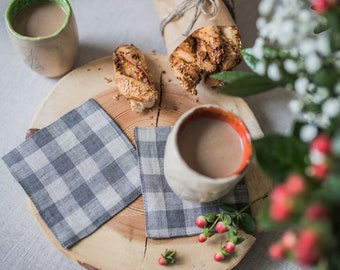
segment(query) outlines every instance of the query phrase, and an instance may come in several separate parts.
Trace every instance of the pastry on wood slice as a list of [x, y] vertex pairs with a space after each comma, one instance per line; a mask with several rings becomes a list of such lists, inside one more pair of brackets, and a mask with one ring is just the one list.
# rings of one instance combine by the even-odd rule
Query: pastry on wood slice
[[113, 79], [119, 90], [120, 94], [129, 100], [132, 110], [137, 112], [141, 112], [145, 109], [153, 107], [158, 97], [158, 92], [155, 88], [153, 80], [148, 68], [145, 57], [139, 49], [132, 44], [130, 45], [121, 45], [113, 52]]

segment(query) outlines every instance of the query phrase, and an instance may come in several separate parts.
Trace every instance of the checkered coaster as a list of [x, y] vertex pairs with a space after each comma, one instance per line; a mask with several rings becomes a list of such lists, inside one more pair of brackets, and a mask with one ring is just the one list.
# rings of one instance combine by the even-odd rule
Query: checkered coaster
[[34, 134], [27, 140], [2, 158], [10, 171], [26, 192], [38, 210], [40, 215], [64, 248], [68, 248], [94, 231], [102, 224], [132, 202], [141, 194], [140, 181], [136, 151], [117, 125], [99, 106], [94, 100], [89, 100], [77, 108], [71, 111], [50, 125]]
[[[165, 179], [163, 162], [165, 146], [167, 137], [172, 127], [142, 128], [139, 127], [134, 129], [134, 135], [137, 148], [137, 152], [140, 172], [145, 216], [146, 220], [146, 235], [150, 238], [166, 238], [182, 236], [188, 236], [201, 233], [202, 229], [195, 227], [195, 221], [196, 217], [211, 212], [218, 213], [221, 201], [208, 203], [195, 203], [180, 199], [170, 188]], [[243, 206], [248, 203], [248, 197], [247, 188], [245, 182], [241, 181], [236, 186], [231, 193], [223, 199], [223, 203], [232, 204], [238, 208]]]

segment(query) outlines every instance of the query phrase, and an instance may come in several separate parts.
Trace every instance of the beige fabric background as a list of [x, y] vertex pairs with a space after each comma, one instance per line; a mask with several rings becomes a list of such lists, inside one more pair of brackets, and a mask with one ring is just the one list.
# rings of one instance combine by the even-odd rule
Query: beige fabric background
[[[133, 43], [145, 52], [155, 51], [159, 53], [166, 53], [158, 26], [159, 22], [151, 0], [110, 0], [70, 0], [78, 25], [80, 40], [80, 51], [76, 67], [97, 58], [110, 55], [115, 47], [122, 43]], [[37, 270], [82, 269], [66, 258], [47, 241], [28, 209], [24, 192], [10, 174], [1, 159], [0, 164], [0, 269], [12, 270], [31, 269]], [[0, 78], [0, 157], [23, 141], [26, 130], [36, 109], [51, 89], [58, 79], [49, 79], [36, 74], [26, 67], [16, 54], [5, 31], [4, 12], [10, 0], [1, 0], [0, 5], [0, 61], [1, 65]], [[290, 128], [292, 116], [286, 109], [286, 105], [290, 98], [286, 91], [278, 89], [271, 92], [251, 97], [246, 100], [256, 116], [260, 125], [265, 133], [278, 132], [287, 132]], [[262, 233], [250, 251], [236, 269], [240, 270], [247, 269], [265, 270], [274, 269], [300, 269], [290, 262], [275, 263], [271, 262], [267, 255], [267, 247], [278, 235], [278, 233]], [[236, 9], [237, 21], [245, 48], [252, 45], [256, 35], [255, 23], [257, 16], [257, 8], [258, 0], [236, 0]]]

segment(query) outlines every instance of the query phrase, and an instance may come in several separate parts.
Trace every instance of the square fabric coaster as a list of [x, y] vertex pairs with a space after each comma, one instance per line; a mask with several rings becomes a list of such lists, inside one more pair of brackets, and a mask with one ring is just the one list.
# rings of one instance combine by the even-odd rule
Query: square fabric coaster
[[68, 248], [97, 229], [102, 224], [132, 202], [141, 194], [139, 173], [136, 152], [132, 145], [112, 119], [106, 114], [94, 100], [89, 100], [77, 108], [64, 115], [57, 121], [35, 133], [27, 140], [2, 158], [15, 178], [26, 192], [36, 207], [40, 215], [64, 248]]
[[[141, 177], [142, 193], [146, 223], [146, 236], [150, 238], [165, 238], [194, 235], [202, 232], [202, 229], [195, 226], [195, 221], [198, 215], [204, 215], [209, 212], [219, 213], [219, 209], [218, 205], [222, 202], [200, 203], [195, 203], [183, 200], [176, 195], [169, 187], [164, 176], [164, 169], [163, 162], [166, 140], [172, 127], [158, 127], [156, 128], [135, 128], [134, 134], [137, 150], [138, 160]], [[227, 197], [223, 202], [239, 207], [248, 203], [248, 197], [247, 188], [244, 181], [241, 181]]]

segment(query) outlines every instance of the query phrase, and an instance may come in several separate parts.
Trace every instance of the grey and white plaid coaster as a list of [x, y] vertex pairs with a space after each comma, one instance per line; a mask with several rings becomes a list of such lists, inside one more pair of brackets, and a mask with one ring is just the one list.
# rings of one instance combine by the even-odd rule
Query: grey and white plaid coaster
[[2, 158], [15, 178], [24, 189], [36, 207], [43, 219], [64, 248], [68, 248], [97, 229], [102, 224], [136, 199], [141, 193], [138, 163], [135, 149], [112, 119], [106, 114], [94, 100], [89, 100], [77, 108], [71, 111], [50, 125], [34, 134], [27, 140]]
[[[142, 128], [137, 127], [134, 131], [134, 136], [136, 144], [139, 166], [141, 177], [142, 193], [146, 223], [146, 236], [150, 238], [165, 238], [194, 235], [201, 233], [202, 229], [195, 226], [195, 220], [199, 215], [203, 215], [209, 212], [218, 213], [220, 202], [202, 203], [195, 203], [183, 200], [176, 195], [169, 187], [164, 176], [164, 169], [163, 162], [166, 140], [172, 127]], [[248, 203], [248, 196], [246, 183], [242, 180], [226, 198], [223, 202], [229, 204], [233, 204], [238, 208]]]

